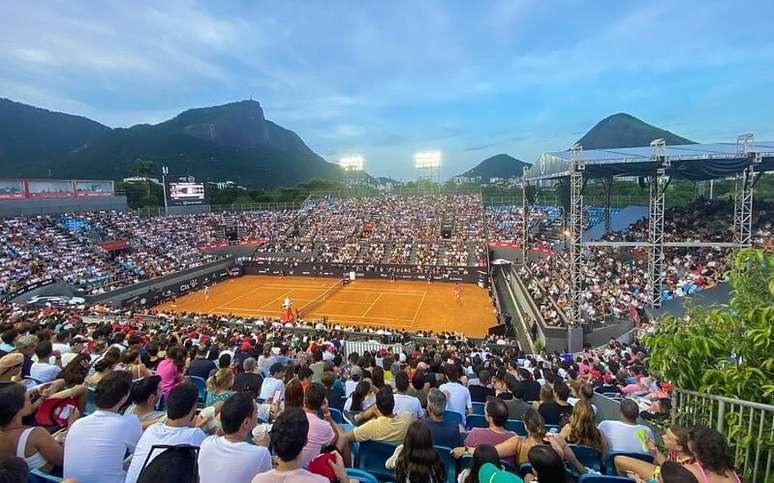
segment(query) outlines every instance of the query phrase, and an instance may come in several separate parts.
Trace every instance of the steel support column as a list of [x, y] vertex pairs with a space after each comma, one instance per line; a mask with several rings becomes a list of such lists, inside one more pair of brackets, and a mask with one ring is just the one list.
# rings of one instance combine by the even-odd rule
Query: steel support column
[[571, 273], [570, 296], [570, 303], [568, 317], [571, 325], [577, 326], [581, 324], [582, 288], [582, 262], [583, 204], [583, 175], [584, 165], [582, 159], [577, 159], [572, 162], [570, 177], [570, 207], [569, 226]]
[[754, 172], [754, 163], [751, 163], [742, 173], [737, 176], [736, 183], [734, 213], [734, 230], [735, 242], [743, 246], [750, 246], [751, 242], [752, 228], [753, 188]]
[[651, 156], [657, 163], [656, 175], [652, 176], [649, 185], [649, 240], [651, 244], [648, 261], [648, 271], [652, 286], [650, 306], [655, 308], [661, 306], [664, 269], [664, 194], [669, 181], [667, 173], [670, 167], [670, 161], [664, 156], [665, 144], [664, 139], [657, 139], [651, 142]]
[[604, 179], [605, 197], [605, 204], [604, 221], [605, 235], [611, 231], [611, 195], [613, 187], [613, 177], [608, 177]]
[[528, 261], [529, 227], [529, 207], [527, 199], [528, 184], [525, 179], [521, 184], [522, 190], [522, 217], [521, 246], [522, 264], [526, 266]]

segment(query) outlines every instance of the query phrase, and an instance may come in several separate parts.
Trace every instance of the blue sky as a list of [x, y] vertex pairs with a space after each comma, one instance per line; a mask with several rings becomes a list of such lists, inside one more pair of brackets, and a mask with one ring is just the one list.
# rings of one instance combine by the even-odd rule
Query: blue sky
[[414, 178], [412, 155], [416, 150], [439, 149], [444, 153], [443, 177], [458, 174], [486, 157], [503, 152], [531, 162], [541, 152], [566, 148], [604, 116], [623, 111], [697, 141], [734, 141], [740, 132], [754, 132], [757, 139], [774, 139], [774, 38], [770, 34], [774, 2], [686, 1], [369, 1], [198, 2], [173, 0], [149, 2], [63, 0], [34, 2], [4, 2], [0, 33], [0, 96], [55, 110], [81, 114], [113, 127], [162, 121], [187, 108], [218, 104], [252, 97], [262, 103], [267, 118], [297, 132], [310, 147], [332, 162], [350, 153], [364, 155], [368, 172], [404, 179]]

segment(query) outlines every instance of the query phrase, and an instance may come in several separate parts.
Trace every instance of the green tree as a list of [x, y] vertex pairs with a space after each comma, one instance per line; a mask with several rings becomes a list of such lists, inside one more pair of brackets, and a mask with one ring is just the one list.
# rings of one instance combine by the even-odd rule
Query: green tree
[[146, 192], [146, 200], [150, 201], [151, 195], [150, 181], [149, 178], [154, 174], [155, 168], [153, 161], [137, 158], [130, 167], [130, 172], [135, 175], [145, 178]]
[[760, 249], [742, 249], [736, 255], [732, 269], [728, 275], [732, 290], [730, 305], [710, 307], [690, 307], [684, 320], [667, 315], [660, 321], [654, 333], [644, 337], [644, 342], [652, 349], [648, 362], [651, 369], [660, 373], [681, 388], [739, 399], [774, 404], [774, 254]]

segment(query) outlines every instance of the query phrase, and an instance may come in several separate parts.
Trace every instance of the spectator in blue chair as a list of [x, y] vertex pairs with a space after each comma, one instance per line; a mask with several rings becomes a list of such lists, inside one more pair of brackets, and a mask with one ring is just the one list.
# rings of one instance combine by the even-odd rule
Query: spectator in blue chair
[[397, 446], [394, 453], [385, 463], [385, 468], [395, 471], [395, 481], [415, 483], [425, 482], [432, 483], [444, 483], [446, 479], [446, 470], [440, 455], [434, 447], [434, 441], [430, 430], [419, 421], [415, 421], [408, 428], [403, 444]]
[[438, 389], [432, 388], [428, 395], [426, 411], [426, 417], [420, 421], [429, 428], [436, 445], [455, 448], [461, 445], [464, 437], [464, 427], [460, 426], [457, 422], [444, 419], [444, 415], [447, 405], [446, 395]]
[[387, 386], [379, 390], [376, 395], [376, 403], [367, 410], [364, 418], [367, 422], [341, 435], [338, 440], [338, 448], [343, 451], [351, 442], [378, 441], [394, 442], [398, 443], [404, 440], [408, 427], [414, 419], [411, 415], [395, 415], [393, 411], [395, 402], [391, 387]]
[[487, 444], [481, 444], [475, 448], [472, 457], [472, 462], [471, 467], [463, 470], [458, 477], [457, 483], [480, 483], [479, 476], [479, 471], [483, 465], [489, 463], [493, 465], [498, 469], [503, 469], [496, 450], [494, 446]]
[[245, 392], [255, 393], [257, 397], [260, 393], [260, 389], [263, 383], [263, 378], [257, 366], [256, 359], [249, 357], [243, 361], [243, 371], [236, 375], [233, 388], [237, 392]]
[[214, 362], [207, 359], [208, 349], [206, 346], [199, 346], [197, 350], [195, 359], [191, 361], [188, 367], [187, 374], [190, 376], [196, 376], [206, 381], [210, 376], [211, 371], [216, 370], [216, 366]]
[[460, 368], [453, 364], [446, 364], [444, 368], [444, 374], [449, 381], [438, 388], [447, 395], [447, 409], [456, 412], [461, 415], [463, 424], [465, 423], [466, 414], [472, 413], [472, 402], [470, 390], [459, 382], [460, 372]]
[[[62, 465], [63, 459], [63, 449], [60, 443], [51, 436], [45, 428], [36, 426], [28, 427], [23, 424], [22, 419], [32, 411], [30, 396], [22, 384], [13, 384], [0, 390], [0, 433], [14, 455], [22, 456], [27, 465], [31, 469], [39, 469], [47, 473]], [[73, 408], [71, 417], [77, 417], [77, 412]], [[71, 418], [71, 423], [75, 420]]]
[[[505, 426], [508, 416], [507, 407], [505, 402], [498, 398], [492, 398], [486, 403], [485, 410], [485, 417], [488, 424], [488, 428], [472, 428], [465, 440], [463, 450], [469, 452], [481, 445], [488, 445], [495, 446], [517, 436], [516, 433], [506, 430]], [[516, 468], [516, 461], [512, 458], [507, 458], [505, 462]], [[458, 458], [462, 456], [462, 451], [455, 447], [453, 454]]]
[[471, 399], [474, 402], [485, 402], [488, 397], [492, 397], [496, 395], [496, 391], [491, 385], [491, 373], [488, 369], [482, 368], [478, 373], [478, 379], [477, 384], [469, 384], [468, 389], [470, 393]]
[[[272, 452], [279, 460], [276, 468], [258, 475], [253, 478], [251, 483], [330, 483], [329, 479], [323, 476], [312, 473], [302, 468], [301, 464], [302, 456], [302, 451], [307, 442], [307, 435], [309, 428], [308, 418], [302, 408], [289, 408], [282, 412], [272, 426], [270, 436]], [[334, 461], [329, 463], [338, 481], [349, 482], [341, 457], [337, 455]]]
[[528, 434], [526, 438], [519, 436], [515, 436], [501, 443], [496, 445], [498, 453], [502, 459], [514, 457], [517, 465], [525, 464], [528, 460], [527, 455], [530, 449], [536, 445], [543, 444], [546, 434], [545, 424], [543, 418], [534, 408], [530, 408], [525, 414], [523, 421]]
[[123, 483], [126, 477], [123, 467], [123, 461], [126, 453], [134, 450], [142, 434], [142, 427], [137, 417], [133, 415], [123, 415], [118, 412], [129, 398], [132, 384], [131, 376], [128, 372], [116, 370], [108, 372], [97, 384], [95, 398], [96, 408], [95, 412], [74, 422], [67, 434], [64, 451], [64, 477], [77, 479], [81, 483]]
[[607, 453], [607, 444], [605, 439], [595, 424], [595, 415], [590, 403], [586, 399], [578, 401], [575, 405], [573, 412], [569, 419], [569, 423], [563, 426], [560, 433], [565, 440], [571, 444], [586, 446], [600, 450], [602, 460], [605, 460]]
[[413, 415], [418, 419], [422, 417], [424, 413], [419, 399], [407, 393], [409, 386], [409, 379], [407, 373], [404, 371], [399, 371], [394, 374], [394, 379], [395, 391], [394, 395], [395, 401], [395, 408], [394, 412], [397, 414], [408, 414]]
[[245, 393], [236, 393], [223, 403], [220, 414], [220, 418], [224, 436], [208, 436], [201, 444], [198, 460], [200, 483], [241, 482], [248, 482], [256, 475], [271, 469], [271, 455], [265, 446], [256, 445], [246, 442], [246, 438], [251, 435], [257, 423], [257, 412], [255, 403], [251, 394]]
[[[311, 383], [304, 393], [304, 408], [309, 424], [309, 428], [307, 438], [307, 443], [304, 447], [302, 461], [302, 467], [305, 467], [314, 458], [320, 454], [322, 449], [335, 444], [339, 434], [339, 428], [332, 419], [325, 396], [325, 389], [323, 385], [319, 383]], [[320, 410], [323, 414], [323, 419], [317, 416]]]
[[[285, 377], [286, 368], [283, 364], [276, 362], [270, 366], [270, 376], [265, 378], [261, 387], [260, 398], [264, 399], [265, 402], [279, 404], [284, 401], [285, 387], [284, 377]], [[274, 400], [275, 396], [277, 396], [279, 400]]]
[[[372, 385], [367, 381], [363, 380], [358, 383], [355, 389], [346, 401], [344, 405], [344, 410], [359, 413], [363, 412], [372, 407], [375, 402], [375, 396], [373, 396]], [[361, 419], [360, 414], [356, 415], [356, 422], [358, 423], [366, 419]]]
[[155, 409], [161, 394], [160, 384], [161, 380], [160, 376], [153, 375], [142, 379], [133, 383], [130, 399], [133, 403], [126, 409], [125, 414], [130, 415], [135, 415], [140, 421], [144, 430], [154, 423], [163, 422], [166, 418], [166, 413]]
[[643, 445], [636, 433], [643, 431], [649, 441], [655, 441], [652, 431], [649, 427], [636, 423], [639, 412], [639, 408], [636, 402], [631, 399], [627, 398], [621, 401], [620, 408], [620, 421], [607, 420], [600, 423], [597, 427], [606, 439], [609, 452], [642, 453], [647, 453], [647, 448], [643, 448]]
[[136, 482], [149, 454], [152, 456], [150, 461], [162, 453], [155, 451], [151, 453], [153, 445], [185, 445], [200, 446], [206, 435], [202, 430], [195, 427], [196, 413], [198, 397], [198, 389], [191, 383], [183, 383], [175, 386], [170, 392], [166, 405], [166, 411], [167, 417], [165, 421], [156, 423], [146, 429], [137, 443], [127, 475], [125, 483], [132, 483]]
[[572, 481], [568, 475], [567, 469], [572, 468], [579, 475], [599, 473], [584, 466], [576, 457], [573, 452], [561, 436], [557, 434], [548, 434], [546, 438], [547, 444], [540, 444], [531, 448], [528, 453], [528, 461], [531, 467], [531, 473], [524, 475], [524, 482], [540, 482], [563, 483]]
[[326, 389], [326, 399], [330, 408], [334, 408], [343, 413], [344, 407], [344, 391], [341, 385], [336, 383], [336, 374], [332, 371], [324, 371], [321, 379], [323, 384]]
[[672, 462], [684, 465], [694, 463], [695, 459], [689, 448], [689, 429], [672, 424], [663, 434], [662, 439], [668, 452], [667, 456], [661, 453], [653, 442], [649, 441], [649, 451], [654, 459], [653, 463], [626, 456], [616, 456], [614, 460], [616, 471], [619, 475], [634, 475], [645, 480], [657, 480], [660, 471], [658, 467], [667, 462]]

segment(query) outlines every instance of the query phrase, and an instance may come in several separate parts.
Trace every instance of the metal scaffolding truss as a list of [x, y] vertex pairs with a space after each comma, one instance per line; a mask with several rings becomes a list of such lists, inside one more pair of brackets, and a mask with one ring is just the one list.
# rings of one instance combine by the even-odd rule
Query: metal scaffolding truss
[[754, 162], [736, 178], [736, 183], [734, 213], [734, 230], [735, 242], [742, 246], [748, 246], [751, 244], [752, 228], [752, 216], [753, 200]]
[[522, 221], [521, 244], [522, 265], [526, 265], [528, 260], [529, 228], [529, 207], [527, 198], [528, 184], [526, 178], [527, 168], [523, 167], [523, 174], [521, 186], [522, 190]]
[[584, 185], [583, 172], [585, 167], [582, 157], [582, 147], [576, 144], [572, 147], [573, 157], [570, 174], [570, 209], [569, 218], [571, 275], [569, 312], [568, 317], [570, 324], [576, 326], [581, 323], [581, 307], [583, 302], [582, 293], [582, 253], [583, 215], [583, 189]]
[[657, 139], [651, 142], [651, 156], [657, 163], [656, 175], [651, 177], [649, 189], [649, 220], [648, 224], [650, 248], [648, 262], [648, 271], [652, 286], [650, 301], [651, 307], [661, 307], [661, 294], [663, 286], [664, 266], [664, 212], [665, 190], [669, 183], [669, 178], [666, 174], [670, 167], [670, 162], [664, 155], [665, 140]]

